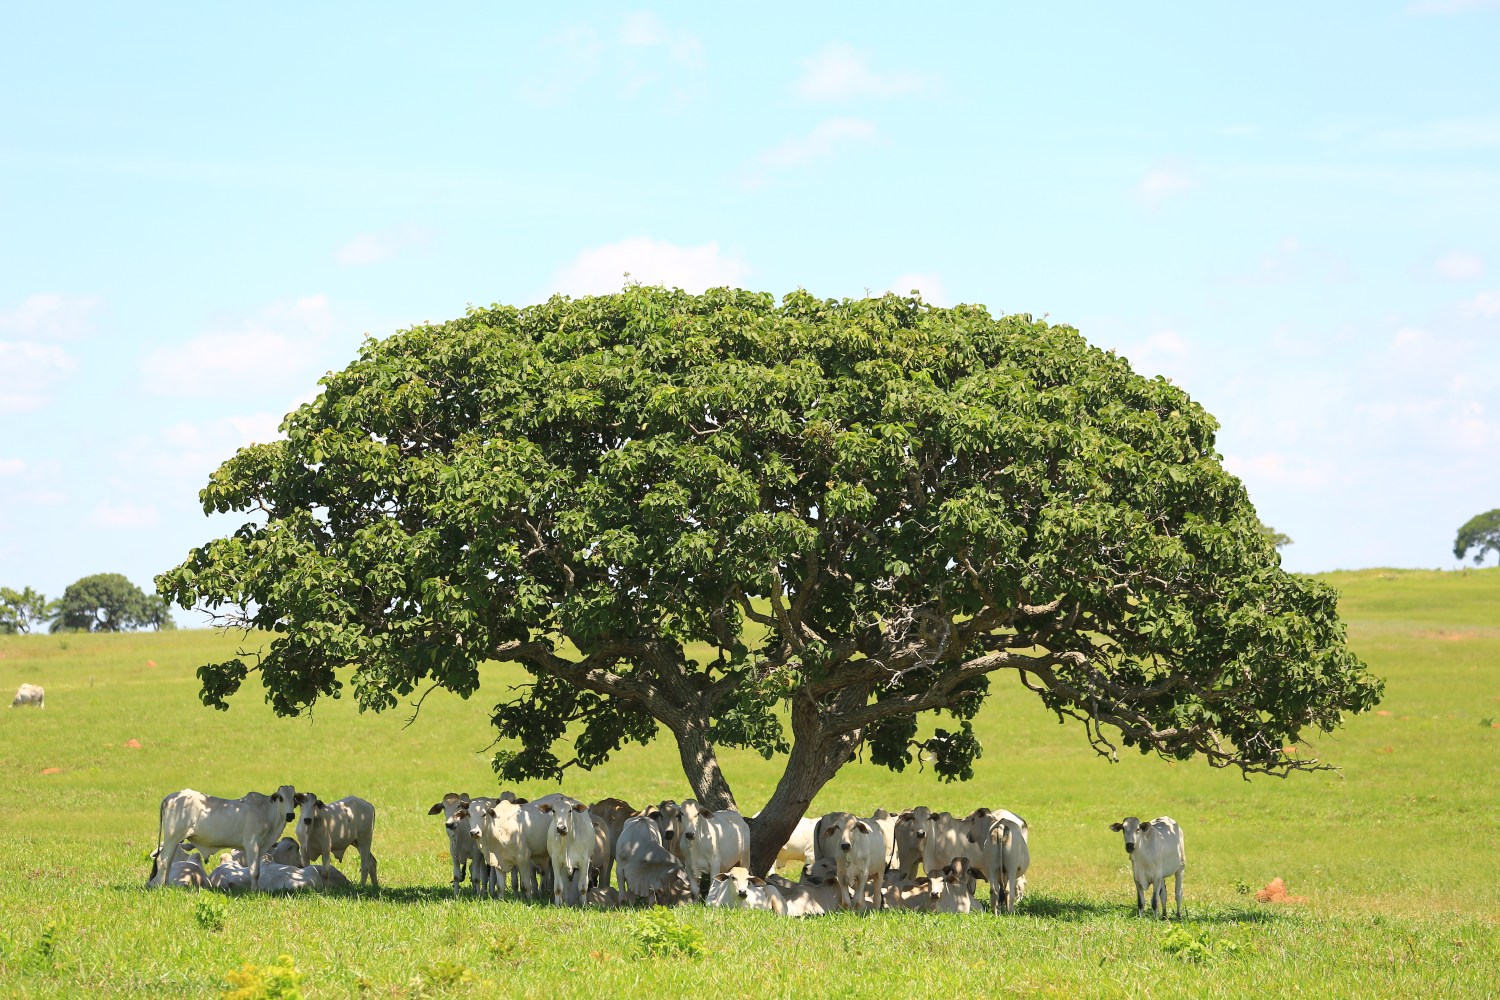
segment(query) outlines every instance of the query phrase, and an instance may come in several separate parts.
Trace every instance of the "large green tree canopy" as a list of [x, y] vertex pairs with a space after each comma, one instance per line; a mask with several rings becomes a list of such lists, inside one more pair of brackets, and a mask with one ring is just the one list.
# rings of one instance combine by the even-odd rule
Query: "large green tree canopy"
[[[463, 318], [366, 342], [357, 361], [324, 379], [321, 395], [286, 418], [284, 440], [243, 449], [216, 471], [201, 496], [205, 510], [253, 515], [233, 536], [212, 540], [157, 580], [161, 593], [184, 607], [209, 606], [226, 622], [271, 633], [262, 654], [201, 667], [204, 702], [220, 707], [255, 668], [276, 711], [293, 715], [348, 687], [363, 708], [385, 709], [431, 683], [469, 696], [487, 658], [524, 663], [534, 683], [495, 710], [499, 735], [518, 741], [496, 758], [503, 777], [556, 776], [569, 763], [592, 767], [628, 740], [648, 741], [663, 724], [675, 737], [690, 786], [712, 806], [734, 802], [714, 749], [724, 745], [791, 754], [767, 813], [779, 829], [857, 751], [899, 770], [920, 750], [943, 776], [966, 776], [980, 750], [969, 725], [997, 671], [1017, 678], [1060, 715], [1078, 718], [1101, 753], [1117, 745], [1275, 774], [1318, 765], [1283, 748], [1377, 702], [1381, 686], [1347, 648], [1332, 589], [1286, 572], [1241, 484], [1214, 453], [1215, 421], [1174, 384], [1136, 375], [1122, 357], [1090, 347], [1074, 329], [967, 306], [940, 308], [897, 295], [852, 301], [718, 289], [699, 295], [635, 285], [616, 295], [470, 310]], [[918, 741], [920, 714], [948, 713], [956, 722]]]

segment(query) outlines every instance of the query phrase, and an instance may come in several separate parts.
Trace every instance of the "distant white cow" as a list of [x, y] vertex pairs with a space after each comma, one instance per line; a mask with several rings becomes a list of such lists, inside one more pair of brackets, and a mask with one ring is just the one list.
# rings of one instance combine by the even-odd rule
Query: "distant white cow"
[[767, 883], [765, 879], [751, 875], [748, 869], [742, 866], [734, 866], [726, 872], [716, 875], [707, 899], [707, 906], [730, 908], [764, 910], [783, 915], [787, 915], [787, 904], [777, 888]]
[[41, 686], [25, 683], [19, 687], [10, 707], [29, 706], [40, 708], [44, 708], [45, 693]]
[[225, 799], [186, 789], [164, 797], [160, 806], [159, 840], [148, 885], [164, 883], [169, 876], [178, 851], [179, 842], [190, 842], [201, 850], [214, 850], [237, 847], [243, 850], [248, 861], [252, 888], [258, 888], [262, 852], [274, 845], [286, 824], [294, 818], [295, 790], [291, 785], [284, 785], [270, 795], [251, 792], [238, 799]]
[[[479, 855], [475, 839], [471, 836], [468, 811], [470, 800], [467, 793], [445, 793], [442, 800], [429, 808], [428, 815], [443, 815], [453, 872], [452, 882], [454, 893], [458, 893], [467, 869], [470, 876], [475, 894], [479, 893], [483, 884], [483, 862]], [[461, 810], [465, 815], [459, 817]]]
[[1145, 823], [1131, 816], [1110, 825], [1111, 830], [1123, 833], [1126, 850], [1131, 862], [1133, 878], [1136, 885], [1138, 915], [1144, 915], [1146, 891], [1150, 890], [1153, 916], [1157, 915], [1159, 906], [1160, 919], [1166, 920], [1166, 876], [1175, 875], [1176, 916], [1182, 918], [1183, 880], [1185, 868], [1185, 849], [1182, 831], [1175, 821], [1165, 815]]
[[700, 900], [706, 895], [706, 881], [736, 866], [748, 867], [750, 859], [750, 835], [748, 824], [738, 812], [732, 809], [706, 810], [695, 799], [687, 799], [681, 805], [683, 853], [686, 867], [693, 881], [696, 894]]
[[[377, 862], [371, 847], [376, 809], [368, 802], [355, 796], [348, 796], [327, 805], [311, 793], [302, 793], [298, 829], [301, 846], [299, 861], [302, 866], [307, 866], [320, 856], [322, 869], [325, 875], [331, 870], [330, 855], [341, 862], [349, 846], [356, 847], [360, 855], [360, 886], [369, 883], [378, 889]], [[477, 809], [471, 802], [470, 814]]]

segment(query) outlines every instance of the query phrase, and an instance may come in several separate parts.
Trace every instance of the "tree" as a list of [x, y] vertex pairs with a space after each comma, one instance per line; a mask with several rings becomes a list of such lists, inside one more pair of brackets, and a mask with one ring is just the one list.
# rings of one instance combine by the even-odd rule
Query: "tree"
[[1274, 548], [1281, 549], [1293, 544], [1293, 539], [1284, 533], [1279, 531], [1268, 525], [1262, 525], [1262, 529], [1263, 533]]
[[27, 634], [33, 626], [47, 620], [51, 615], [51, 605], [43, 595], [28, 587], [18, 591], [0, 586], [0, 634]]
[[53, 606], [51, 632], [81, 631], [116, 632], [147, 627], [162, 629], [175, 628], [165, 601], [153, 595], [148, 595], [121, 574], [103, 573], [85, 577], [68, 586], [63, 595]]
[[[531, 682], [495, 708], [500, 778], [550, 777], [600, 764], [624, 744], [671, 733], [692, 792], [712, 809], [736, 803], [716, 750], [727, 745], [787, 756], [785, 772], [753, 831], [755, 865], [767, 863], [820, 787], [857, 754], [899, 771], [922, 755], [942, 778], [968, 778], [981, 750], [970, 723], [999, 672], [1017, 679], [1060, 716], [1079, 720], [1094, 748], [1112, 757], [1119, 746], [1275, 775], [1328, 766], [1283, 748], [1377, 703], [1382, 686], [1348, 650], [1331, 588], [1284, 572], [1243, 487], [1213, 452], [1215, 420], [1170, 382], [1136, 376], [1123, 358], [1090, 347], [1075, 330], [968, 306], [943, 309], [894, 295], [851, 302], [720, 289], [699, 295], [635, 286], [617, 295], [470, 310], [464, 318], [365, 342], [355, 363], [323, 379], [321, 394], [285, 419], [285, 440], [242, 448], [214, 473], [200, 496], [205, 511], [252, 515], [233, 535], [211, 540], [156, 580], [160, 593], [183, 608], [206, 607], [218, 623], [267, 632], [264, 649], [200, 667], [203, 702], [220, 709], [256, 668], [275, 712], [292, 716], [350, 688], [360, 707], [383, 711], [422, 687], [474, 694], [483, 660], [516, 661]], [[954, 720], [919, 740], [919, 718], [943, 713]]]
[[1455, 540], [1454, 557], [1462, 561], [1471, 549], [1474, 550], [1473, 561], [1475, 565], [1480, 565], [1489, 552], [1497, 553], [1497, 563], [1500, 563], [1500, 508], [1475, 516], [1465, 523], [1459, 530]]

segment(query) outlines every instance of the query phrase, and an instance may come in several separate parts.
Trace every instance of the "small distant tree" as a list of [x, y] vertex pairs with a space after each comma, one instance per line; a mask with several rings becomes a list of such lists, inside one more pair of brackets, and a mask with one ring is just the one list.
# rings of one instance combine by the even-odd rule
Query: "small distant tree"
[[1454, 554], [1457, 559], [1462, 560], [1473, 549], [1473, 562], [1477, 565], [1481, 564], [1488, 553], [1493, 552], [1500, 558], [1500, 509], [1494, 509], [1472, 518], [1459, 529], [1454, 546]]
[[1289, 536], [1284, 533], [1279, 531], [1268, 525], [1262, 524], [1261, 529], [1263, 535], [1270, 542], [1274, 548], [1279, 549], [1292, 545], [1294, 540]]
[[120, 573], [103, 573], [82, 578], [66, 588], [62, 598], [53, 605], [51, 632], [74, 631], [117, 632], [141, 628], [170, 629], [175, 628], [163, 599], [145, 593]]
[[24, 634], [30, 632], [32, 627], [50, 618], [50, 604], [45, 596], [28, 587], [18, 591], [0, 586], [0, 634]]

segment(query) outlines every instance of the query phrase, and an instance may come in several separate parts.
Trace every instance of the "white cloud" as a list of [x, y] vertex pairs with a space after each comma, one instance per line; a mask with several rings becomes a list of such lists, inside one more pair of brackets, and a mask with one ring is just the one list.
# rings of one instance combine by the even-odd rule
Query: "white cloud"
[[1484, 269], [1483, 260], [1476, 254], [1460, 251], [1454, 251], [1437, 258], [1432, 265], [1432, 270], [1440, 277], [1454, 281], [1461, 281], [1475, 279], [1481, 277]]
[[59, 347], [30, 340], [0, 341], [0, 413], [36, 411], [46, 405], [56, 384], [76, 368], [73, 358]]
[[154, 349], [141, 363], [146, 388], [155, 394], [175, 396], [242, 396], [309, 383], [317, 374], [318, 361], [327, 359], [334, 322], [327, 296], [315, 295], [265, 308], [258, 316], [242, 321], [238, 329], [203, 333], [177, 346]]
[[1169, 159], [1149, 169], [1138, 181], [1135, 191], [1138, 202], [1148, 209], [1155, 209], [1168, 199], [1188, 193], [1197, 186], [1197, 180], [1184, 162]]
[[919, 291], [924, 301], [932, 305], [945, 306], [949, 304], [947, 292], [941, 279], [937, 274], [907, 273], [900, 276], [890, 283], [889, 290], [899, 295], [908, 295], [914, 290]]
[[552, 290], [572, 295], [605, 294], [619, 291], [627, 281], [651, 285], [660, 284], [696, 293], [710, 287], [742, 284], [750, 269], [745, 262], [721, 251], [716, 242], [693, 246], [685, 246], [639, 237], [585, 250], [557, 272], [552, 281]]
[[5, 477], [18, 476], [25, 471], [27, 466], [25, 461], [19, 458], [11, 458], [9, 459], [0, 459], [0, 475]]
[[127, 502], [114, 503], [106, 500], [96, 505], [91, 514], [91, 520], [94, 526], [117, 529], [130, 529], [150, 527], [159, 523], [159, 514], [154, 504], [134, 504]]
[[804, 71], [794, 86], [795, 94], [807, 101], [838, 101], [861, 97], [888, 98], [923, 90], [926, 85], [921, 75], [908, 71], [875, 72], [869, 66], [866, 56], [847, 43], [834, 42], [803, 62]]
[[1500, 0], [1416, 0], [1407, 6], [1406, 13], [1422, 15], [1427, 14], [1448, 15], [1500, 7]]
[[68, 296], [50, 293], [28, 295], [15, 309], [0, 313], [0, 333], [10, 334], [19, 339], [66, 338], [77, 336], [89, 331], [90, 317], [97, 305], [97, 297]]
[[1489, 290], [1480, 292], [1472, 299], [1467, 301], [1460, 306], [1460, 313], [1467, 318], [1474, 319], [1492, 319], [1500, 317], [1500, 291]]
[[619, 35], [619, 42], [628, 48], [662, 48], [672, 60], [682, 65], [697, 68], [702, 66], [704, 60], [702, 44], [699, 39], [682, 29], [669, 29], [654, 12], [633, 12], [625, 16]]
[[752, 189], [764, 186], [770, 171], [785, 170], [834, 156], [843, 149], [872, 142], [878, 137], [878, 131], [873, 122], [857, 118], [835, 117], [820, 122], [807, 135], [791, 137], [759, 154], [744, 181], [745, 186]]
[[335, 251], [334, 258], [337, 263], [347, 266], [365, 265], [393, 258], [406, 249], [426, 246], [432, 239], [431, 231], [419, 227], [407, 226], [378, 232], [358, 235]]
[[1166, 329], [1152, 334], [1142, 341], [1126, 346], [1120, 353], [1130, 361], [1133, 370], [1147, 376], [1180, 374], [1183, 360], [1190, 354], [1190, 345], [1176, 330]]
[[1306, 246], [1295, 237], [1285, 237], [1273, 249], [1261, 257], [1253, 270], [1232, 276], [1229, 280], [1237, 284], [1260, 285], [1277, 285], [1305, 281], [1315, 281], [1328, 284], [1346, 282], [1350, 276], [1347, 261], [1335, 254], [1319, 248]]

